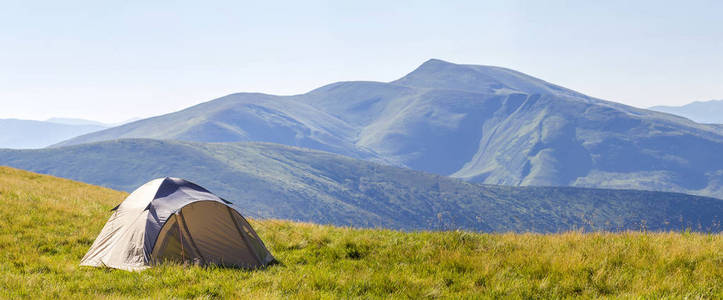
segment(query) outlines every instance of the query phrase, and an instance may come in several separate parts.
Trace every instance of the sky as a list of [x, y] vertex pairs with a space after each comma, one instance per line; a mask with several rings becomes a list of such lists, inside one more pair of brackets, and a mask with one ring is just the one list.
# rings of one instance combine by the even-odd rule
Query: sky
[[393, 81], [432, 57], [456, 63], [504, 66], [595, 97], [639, 107], [658, 105], [682, 105], [693, 101], [723, 99], [723, 1], [312, 1], [31, 1], [0, 1], [0, 117], [41, 120], [53, 117], [81, 118], [113, 123], [136, 117], [147, 117], [171, 112], [235, 92], [259, 92], [282, 95], [299, 94], [336, 81], [360, 80]]

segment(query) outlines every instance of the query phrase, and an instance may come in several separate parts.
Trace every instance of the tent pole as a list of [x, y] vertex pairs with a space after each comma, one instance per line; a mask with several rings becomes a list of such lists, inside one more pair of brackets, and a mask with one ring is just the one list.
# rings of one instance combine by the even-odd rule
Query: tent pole
[[181, 247], [182, 262], [185, 262], [184, 250], [183, 243], [182, 232], [179, 228], [178, 233], [179, 231], [179, 236]]
[[192, 246], [195, 249], [202, 261], [203, 265], [206, 265], [207, 262], [201, 253], [199, 249], [195, 243], [188, 229], [185, 218], [182, 213], [182, 208], [178, 213], [181, 218], [183, 226], [183, 228], [189, 236], [189, 240]]

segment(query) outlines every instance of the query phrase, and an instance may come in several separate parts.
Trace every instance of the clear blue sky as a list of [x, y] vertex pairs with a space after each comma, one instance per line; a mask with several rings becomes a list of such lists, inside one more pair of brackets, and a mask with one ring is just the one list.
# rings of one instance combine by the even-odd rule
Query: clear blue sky
[[303, 1], [266, 3], [234, 1], [26, 1], [0, 1], [0, 118], [45, 119], [51, 117], [77, 117], [109, 122], [170, 112], [234, 92], [251, 91], [278, 94], [298, 94], [332, 82], [346, 80], [391, 81], [403, 75], [431, 57], [458, 63], [496, 65], [514, 69], [593, 96], [644, 108], [658, 104], [677, 105], [697, 100], [723, 99], [723, 1], [445, 1]]

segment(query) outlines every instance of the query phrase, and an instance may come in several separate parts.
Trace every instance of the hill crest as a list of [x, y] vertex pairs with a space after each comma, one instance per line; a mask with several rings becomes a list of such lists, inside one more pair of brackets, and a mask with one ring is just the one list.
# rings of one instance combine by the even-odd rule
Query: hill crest
[[501, 232], [509, 231], [556, 232], [580, 228], [603, 230], [640, 229], [644, 222], [649, 230], [666, 230], [700, 226], [701, 230], [722, 230], [715, 225], [723, 214], [723, 200], [672, 193], [625, 190], [607, 190], [565, 187], [514, 187], [476, 184], [442, 176], [364, 161], [326, 152], [269, 143], [204, 143], [164, 140], [132, 139], [110, 141], [41, 150], [0, 150], [0, 164], [129, 191], [152, 179], [167, 176], [184, 178], [207, 188], [216, 194], [246, 209], [246, 213], [253, 217], [274, 218], [345, 226], [376, 227], [412, 230], [435, 230], [458, 229]]

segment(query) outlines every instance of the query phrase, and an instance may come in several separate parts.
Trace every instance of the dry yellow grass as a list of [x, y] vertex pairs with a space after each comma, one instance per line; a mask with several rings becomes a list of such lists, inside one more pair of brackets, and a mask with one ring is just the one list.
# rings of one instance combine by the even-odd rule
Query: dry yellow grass
[[623, 232], [619, 233], [593, 233], [571, 232], [547, 235], [535, 234], [482, 234], [466, 232], [403, 232], [387, 230], [345, 228], [276, 220], [251, 221], [280, 263], [263, 270], [250, 271], [237, 269], [188, 267], [169, 265], [134, 273], [116, 270], [81, 267], [77, 264], [109, 216], [109, 209], [124, 199], [126, 193], [0, 166], [0, 298], [78, 298], [82, 297], [125, 298], [383, 298], [492, 298], [503, 297], [526, 298], [604, 297], [621, 298], [723, 298], [723, 240], [720, 234]]

